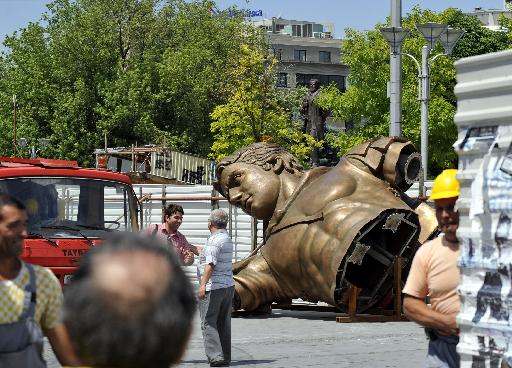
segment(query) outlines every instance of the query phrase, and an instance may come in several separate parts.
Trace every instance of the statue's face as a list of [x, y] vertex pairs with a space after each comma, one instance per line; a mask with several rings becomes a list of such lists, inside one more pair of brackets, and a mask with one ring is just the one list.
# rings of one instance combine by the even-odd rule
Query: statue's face
[[256, 165], [241, 163], [235, 163], [229, 165], [223, 170], [219, 179], [219, 183], [222, 187], [230, 203], [240, 208], [245, 212], [258, 219], [262, 220], [271, 218], [275, 209], [280, 190], [280, 179], [273, 171], [266, 171], [261, 167]]
[[309, 86], [309, 90], [312, 92], [314, 92], [318, 90], [320, 86], [318, 81], [316, 80], [311, 80]]

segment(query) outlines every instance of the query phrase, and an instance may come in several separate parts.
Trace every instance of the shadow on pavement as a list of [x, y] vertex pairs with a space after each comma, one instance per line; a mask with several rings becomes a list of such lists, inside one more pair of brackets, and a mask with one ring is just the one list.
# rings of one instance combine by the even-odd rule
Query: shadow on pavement
[[254, 360], [236, 360], [231, 362], [231, 366], [243, 366], [252, 365], [265, 364], [269, 364], [274, 362], [277, 360], [258, 360], [252, 359]]
[[[233, 366], [245, 366], [252, 365], [265, 364], [269, 364], [274, 362], [277, 360], [269, 360], [245, 359], [243, 360], [232, 360], [230, 365]], [[179, 365], [184, 365], [182, 366], [189, 365], [203, 364], [207, 365], [208, 364], [206, 359], [202, 360], [187, 360], [181, 361]]]
[[341, 315], [341, 313], [329, 312], [307, 311], [273, 309], [271, 314], [246, 314], [237, 316], [233, 316], [233, 318], [254, 319], [267, 319], [290, 318], [308, 320], [313, 320], [336, 321], [336, 316]]

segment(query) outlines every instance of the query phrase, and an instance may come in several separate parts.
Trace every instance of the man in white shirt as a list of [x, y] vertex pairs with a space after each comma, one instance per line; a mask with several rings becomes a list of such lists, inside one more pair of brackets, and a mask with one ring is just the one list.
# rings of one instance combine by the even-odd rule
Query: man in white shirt
[[232, 269], [232, 262], [233, 244], [226, 230], [228, 216], [225, 211], [217, 209], [211, 212], [208, 222], [208, 228], [211, 234], [208, 238], [204, 247], [199, 255], [198, 276], [200, 283], [198, 294], [199, 300], [199, 308], [201, 320], [201, 326], [206, 353], [210, 367], [230, 366], [231, 356], [231, 318], [232, 300], [234, 292], [234, 285]]

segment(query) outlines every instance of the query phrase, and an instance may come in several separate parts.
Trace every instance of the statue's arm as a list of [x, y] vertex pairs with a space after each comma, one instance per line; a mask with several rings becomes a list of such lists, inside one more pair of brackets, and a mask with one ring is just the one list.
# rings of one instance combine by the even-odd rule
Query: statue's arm
[[301, 131], [302, 133], [306, 133], [306, 129], [308, 120], [308, 101], [307, 96], [303, 99], [301, 109], [300, 108], [300, 113], [302, 117], [302, 124]]
[[308, 112], [309, 104], [308, 100], [308, 96], [305, 96], [302, 102], [302, 104], [300, 112], [303, 116], [307, 116]]
[[233, 265], [233, 269], [235, 284], [235, 295], [233, 307], [236, 309], [254, 310], [262, 305], [269, 304], [278, 299], [284, 297], [281, 287], [275, 278], [266, 260], [261, 254], [257, 254], [250, 257]]

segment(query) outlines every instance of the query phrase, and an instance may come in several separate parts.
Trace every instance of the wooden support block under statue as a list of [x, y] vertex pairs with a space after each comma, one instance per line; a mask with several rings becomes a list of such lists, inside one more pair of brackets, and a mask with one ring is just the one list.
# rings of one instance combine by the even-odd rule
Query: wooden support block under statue
[[339, 323], [358, 322], [377, 322], [400, 321], [409, 321], [402, 313], [402, 297], [401, 295], [402, 285], [401, 273], [402, 274], [403, 257], [397, 257], [394, 262], [393, 279], [393, 309], [381, 309], [383, 310], [376, 309], [367, 311], [365, 314], [357, 314], [357, 299], [359, 295], [360, 289], [354, 286], [349, 289], [348, 294], [348, 313], [342, 316], [337, 316], [335, 321]]

